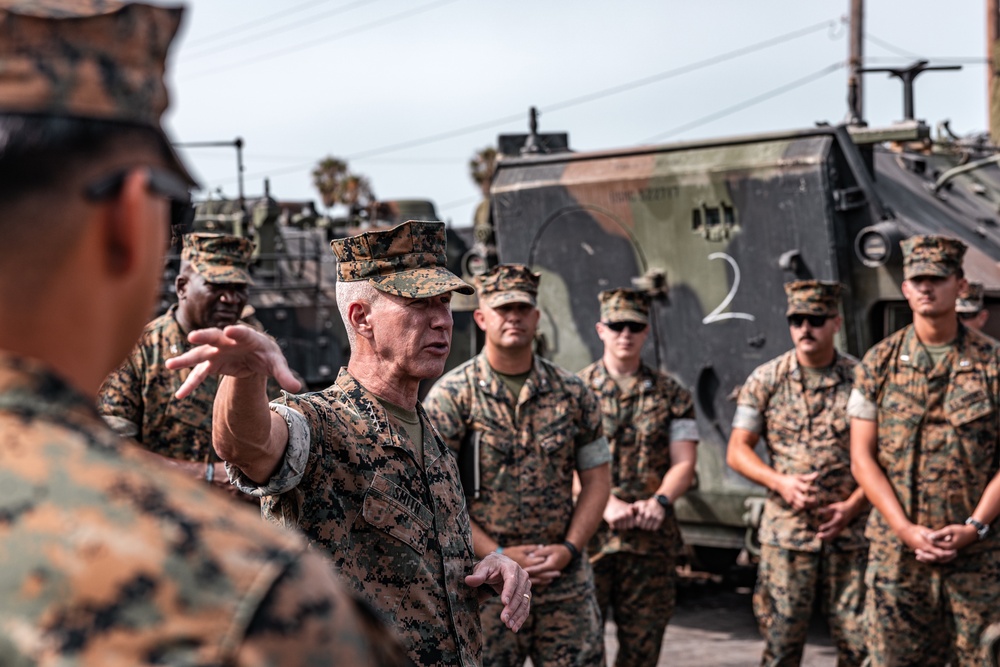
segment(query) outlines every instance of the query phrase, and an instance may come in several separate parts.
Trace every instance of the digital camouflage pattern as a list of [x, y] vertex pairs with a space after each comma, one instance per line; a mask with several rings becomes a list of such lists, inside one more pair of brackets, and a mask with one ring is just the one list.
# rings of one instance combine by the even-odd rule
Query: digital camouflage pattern
[[[1000, 360], [996, 341], [960, 325], [958, 337], [945, 357], [935, 367], [911, 324], [873, 347], [856, 370], [855, 388], [862, 397], [878, 406], [878, 443], [877, 458], [910, 522], [934, 529], [964, 522], [974, 510], [988, 484], [998, 470], [998, 430], [996, 402], [1000, 385]], [[873, 509], [866, 529], [874, 550], [877, 544], [879, 552], [904, 548], [879, 512]], [[994, 531], [983, 540], [972, 544], [961, 552], [991, 551], [1000, 547], [1000, 540]]]
[[[424, 401], [430, 419], [450, 449], [457, 451], [468, 432], [480, 432], [480, 498], [468, 500], [471, 519], [500, 545], [563, 543], [573, 516], [572, 478], [581, 453], [593, 467], [609, 461], [602, 431], [599, 403], [580, 379], [536, 355], [532, 369], [516, 401], [482, 353], [439, 379]], [[490, 662], [512, 652], [523, 662], [529, 648], [538, 649], [546, 640], [534, 632], [551, 630], [561, 641], [553, 650], [557, 655], [578, 655], [581, 662], [588, 659], [581, 646], [598, 645], [603, 663], [603, 641], [590, 564], [585, 556], [570, 565], [551, 584], [533, 590], [530, 617], [517, 635], [500, 632], [490, 615], [484, 615], [485, 654]], [[573, 616], [564, 619], [555, 612], [566, 607], [561, 603], [569, 603]], [[587, 664], [570, 660], [544, 664], [564, 665]], [[590, 628], [598, 628], [597, 637], [587, 634]]]
[[475, 283], [481, 304], [494, 308], [511, 303], [525, 303], [535, 307], [540, 275], [533, 272], [526, 265], [518, 264], [502, 264], [493, 267], [485, 273], [476, 277]]
[[632, 289], [605, 290], [599, 293], [600, 309], [600, 319], [604, 322], [613, 322], [630, 321], [644, 323], [648, 323], [648, 316], [650, 308], [650, 298], [648, 292]]
[[466, 295], [474, 294], [475, 289], [447, 269], [445, 224], [440, 222], [407, 221], [389, 230], [365, 232], [356, 236], [332, 240], [331, 247], [338, 260], [337, 273], [339, 281], [348, 282], [368, 280], [380, 291], [408, 298], [426, 298], [439, 295], [453, 290]]
[[[210, 374], [187, 398], [177, 399], [174, 395], [193, 369], [170, 370], [165, 367], [166, 360], [183, 354], [193, 348], [175, 317], [177, 306], [173, 304], [165, 314], [147, 324], [139, 341], [123, 364], [106, 378], [101, 388], [98, 402], [99, 410], [110, 426], [123, 436], [133, 438], [145, 448], [157, 454], [171, 458], [196, 462], [219, 461], [212, 446], [212, 418], [215, 395], [218, 389], [219, 377]], [[280, 390], [273, 381], [269, 381], [268, 390], [270, 396], [280, 395]], [[243, 322], [258, 328], [255, 322]]]
[[[793, 349], [755, 369], [739, 392], [737, 414], [732, 426], [758, 433], [765, 442], [773, 468], [781, 474], [798, 475], [818, 472], [816, 501], [819, 507], [847, 499], [858, 487], [850, 471], [849, 422], [846, 410], [858, 361], [853, 357], [839, 353], [832, 367], [816, 376], [805, 372], [798, 363]], [[777, 492], [770, 491], [767, 498], [759, 532], [760, 543], [798, 551], [818, 552], [825, 548], [816, 534], [819, 525], [826, 521], [815, 510], [795, 512]], [[850, 550], [865, 548], [864, 530], [867, 514], [862, 511], [826, 548]], [[746, 409], [763, 417], [763, 430], [740, 417]]]
[[106, 426], [91, 402], [37, 362], [0, 354], [0, 479], [2, 508], [0, 570], [0, 664], [125, 666], [142, 664], [271, 666], [333, 664], [398, 664], [391, 635], [339, 588], [326, 561], [308, 553], [303, 539], [262, 523], [255, 512], [231, 505], [192, 480], [148, 463], [144, 454], [124, 443]]
[[[936, 367], [910, 325], [871, 348], [857, 368], [855, 387], [860, 396], [877, 407], [877, 460], [909, 521], [933, 529], [963, 522], [972, 514], [990, 480], [997, 474], [1000, 449], [996, 402], [1000, 386], [1000, 349], [995, 341], [960, 324], [957, 338]], [[917, 561], [877, 510], [872, 510], [866, 532], [871, 542], [868, 572], [869, 600], [866, 613], [873, 664], [896, 660], [918, 664], [945, 664], [932, 659], [942, 651], [957, 650], [959, 664], [977, 664], [978, 636], [989, 622], [997, 620], [1000, 607], [996, 554], [1000, 543], [995, 532], [963, 549], [952, 563], [927, 566]]]
[[[664, 630], [674, 611], [676, 575], [673, 566], [682, 543], [679, 527], [671, 505], [659, 531], [640, 530], [614, 531], [603, 521], [588, 546], [593, 565], [599, 607], [603, 614], [610, 604], [618, 627], [619, 649], [617, 665], [656, 665]], [[655, 495], [671, 464], [670, 451], [673, 429], [682, 419], [689, 424], [684, 435], [697, 440], [694, 408], [691, 394], [674, 379], [643, 364], [629, 389], [623, 391], [607, 371], [603, 361], [599, 360], [578, 373], [599, 399], [602, 415], [602, 426], [611, 454], [611, 494], [629, 504]], [[622, 302], [617, 299], [602, 299], [602, 312], [606, 303]]]
[[[412, 660], [418, 665], [480, 665], [482, 643], [478, 591], [463, 582], [475, 565], [470, 525], [455, 460], [435, 434], [419, 405], [424, 432], [422, 447], [411, 442], [402, 426], [393, 421], [378, 399], [342, 368], [336, 383], [322, 392], [284, 397], [291, 438], [284, 464], [265, 487], [257, 488], [234, 468], [229, 469], [240, 487], [249, 492], [276, 494], [265, 497], [261, 507], [265, 517], [280, 524], [301, 529], [312, 544], [330, 555], [343, 580], [370, 602], [385, 623], [397, 629]], [[307, 456], [301, 464], [296, 461], [307, 451]], [[305, 429], [304, 438], [296, 434]]]
[[[838, 665], [860, 665], [865, 655], [859, 630], [864, 600], [863, 564], [866, 558], [864, 531], [867, 512], [861, 512], [834, 539], [824, 543], [816, 533], [825, 520], [817, 509], [846, 499], [858, 488], [850, 469], [850, 438], [847, 408], [857, 359], [838, 353], [832, 366], [814, 374], [800, 367], [794, 348], [754, 370], [740, 391], [733, 427], [755, 432], [763, 438], [774, 470], [786, 475], [820, 474], [814, 482], [817, 508], [796, 512], [776, 490], [768, 493], [759, 529], [762, 553], [754, 599], [755, 615], [765, 643], [762, 666], [798, 665], [804, 648], [808, 623], [817, 590], [820, 586], [824, 610], [838, 649]], [[831, 288], [807, 286], [789, 290], [789, 313], [798, 294], [821, 295]]]
[[966, 288], [961, 290], [956, 301], [956, 312], [961, 313], [977, 313], [984, 308], [984, 286], [980, 283], [968, 282]]
[[839, 309], [841, 285], [835, 282], [815, 280], [803, 280], [785, 283], [784, 287], [788, 303], [786, 315], [797, 314], [835, 316], [839, 314]]
[[182, 262], [188, 262], [191, 266], [206, 282], [214, 284], [252, 284], [249, 267], [254, 249], [253, 242], [246, 238], [217, 234], [196, 233], [183, 236]]
[[[611, 494], [629, 504], [655, 495], [671, 464], [670, 454], [671, 428], [680, 420], [695, 420], [692, 395], [672, 377], [641, 365], [635, 382], [628, 391], [622, 391], [608, 372], [602, 360], [600, 360], [580, 371], [579, 376], [598, 398], [601, 408], [603, 433], [608, 440], [611, 456]], [[660, 530], [656, 532], [636, 529], [622, 532], [613, 531], [603, 522], [589, 544], [588, 551], [595, 557], [622, 552], [641, 554], [677, 554], [682, 544], [679, 527], [673, 512], [669, 512]], [[696, 426], [692, 424], [692, 439], [697, 440]]]
[[879, 554], [872, 554], [865, 573], [867, 590], [864, 622], [867, 642], [872, 667], [887, 665], [911, 665], [923, 667], [962, 667], [989, 664], [981, 639], [989, 625], [1000, 620], [1000, 588], [995, 583], [1000, 580], [1000, 565], [995, 552], [981, 551], [966, 555], [964, 549], [953, 562], [938, 565], [921, 563], [909, 552], [880, 550]]
[[108, 0], [0, 0], [0, 113], [39, 113], [135, 123], [151, 127], [161, 135], [165, 149], [172, 158], [174, 169], [193, 185], [194, 181], [174, 151], [160, 124], [160, 118], [168, 104], [168, 93], [163, 79], [168, 50], [181, 22], [183, 7], [165, 7]]
[[938, 276], [945, 277], [957, 273], [962, 267], [962, 260], [967, 248], [966, 244], [956, 239], [942, 236], [923, 235], [910, 237], [900, 242], [903, 255], [904, 278], [908, 280], [918, 276]]
[[481, 606], [484, 636], [484, 665], [491, 667], [523, 667], [527, 656], [531, 656], [532, 664], [541, 667], [605, 667], [604, 648], [604, 631], [601, 618], [594, 595], [581, 600], [570, 599], [547, 603], [543, 613], [534, 613], [535, 599], [532, 600], [532, 612], [515, 635], [498, 618], [503, 605], [496, 599], [489, 600]]
[[837, 649], [838, 667], [859, 667], [864, 663], [867, 652], [863, 625], [865, 597], [864, 576], [868, 553], [862, 549], [843, 551], [813, 552], [790, 550], [762, 543], [753, 603], [754, 612], [765, 640], [765, 649], [761, 661], [762, 667], [797, 667], [801, 662], [809, 625], [817, 594]]
[[614, 665], [625, 667], [655, 667], [658, 663], [665, 629], [675, 611], [676, 595], [676, 558], [673, 552], [646, 555], [624, 552], [601, 558], [593, 563], [598, 605], [603, 612], [612, 605], [619, 647]]

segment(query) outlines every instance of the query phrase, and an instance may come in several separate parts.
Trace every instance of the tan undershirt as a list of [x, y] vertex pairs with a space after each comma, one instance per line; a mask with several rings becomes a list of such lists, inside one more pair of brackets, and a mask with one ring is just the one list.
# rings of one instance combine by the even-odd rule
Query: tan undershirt
[[405, 431], [414, 449], [411, 452], [422, 467], [424, 465], [423, 456], [424, 449], [423, 444], [423, 427], [418, 414], [415, 410], [408, 410], [381, 398], [378, 398], [379, 403], [384, 407], [395, 423]]

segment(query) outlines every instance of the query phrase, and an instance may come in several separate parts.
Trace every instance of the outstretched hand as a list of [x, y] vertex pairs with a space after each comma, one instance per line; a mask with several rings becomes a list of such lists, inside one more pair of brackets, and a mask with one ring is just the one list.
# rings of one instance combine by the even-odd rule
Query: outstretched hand
[[242, 378], [254, 376], [274, 377], [282, 388], [291, 392], [297, 392], [302, 386], [292, 373], [277, 343], [271, 338], [246, 325], [231, 325], [223, 329], [211, 328], [192, 331], [187, 339], [198, 347], [165, 362], [168, 369], [194, 368], [176, 393], [176, 398], [185, 398], [210, 375], [226, 375]]

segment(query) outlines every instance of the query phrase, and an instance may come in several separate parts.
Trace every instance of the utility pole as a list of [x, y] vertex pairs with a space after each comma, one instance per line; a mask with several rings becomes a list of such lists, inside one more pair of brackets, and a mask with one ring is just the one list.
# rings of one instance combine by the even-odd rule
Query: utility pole
[[[851, 0], [850, 31], [850, 41], [848, 91], [849, 121], [850, 125], [864, 125], [863, 85], [863, 78], [862, 73], [864, 65], [863, 43], [864, 23], [864, 0]], [[987, 0], [991, 2], [996, 2], [1000, 0]]]
[[988, 113], [990, 135], [993, 145], [1000, 145], [1000, 83], [998, 79], [1000, 75], [1000, 0], [986, 0], [986, 15], [987, 37], [986, 43], [988, 66]]

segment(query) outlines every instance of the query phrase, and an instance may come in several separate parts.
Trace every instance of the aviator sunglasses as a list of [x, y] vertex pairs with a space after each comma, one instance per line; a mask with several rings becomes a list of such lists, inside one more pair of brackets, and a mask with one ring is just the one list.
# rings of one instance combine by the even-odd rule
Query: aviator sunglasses
[[[167, 199], [170, 205], [170, 245], [190, 230], [195, 211], [191, 200], [189, 188], [186, 182], [174, 173], [154, 167], [144, 167], [148, 176], [147, 186], [150, 191]], [[116, 195], [120, 192], [127, 175], [134, 167], [115, 172], [88, 186], [85, 191], [86, 197], [93, 201], [100, 201]]]
[[620, 322], [604, 322], [603, 324], [614, 332], [619, 333], [626, 329], [631, 333], [635, 334], [640, 333], [646, 329], [647, 325], [643, 323], [630, 321], [622, 321]]
[[787, 316], [787, 319], [790, 326], [797, 328], [803, 326], [803, 322], [808, 322], [811, 327], [816, 328], [822, 327], [829, 318], [829, 316], [823, 315], [812, 315], [795, 314]]

